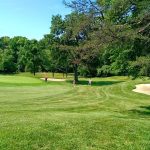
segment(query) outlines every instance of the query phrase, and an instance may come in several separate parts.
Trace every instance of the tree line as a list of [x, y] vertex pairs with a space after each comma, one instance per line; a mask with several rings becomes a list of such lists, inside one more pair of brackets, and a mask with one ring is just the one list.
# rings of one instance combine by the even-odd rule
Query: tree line
[[74, 72], [74, 78], [75, 82], [78, 82], [78, 75], [87, 76], [101, 76], [124, 75], [132, 76], [135, 78], [139, 76], [150, 76], [150, 0], [92, 0], [74, 0], [72, 1], [64, 1], [64, 4], [72, 9], [72, 12], [64, 17], [59, 14], [52, 17], [50, 31], [50, 33], [46, 35], [40, 40], [30, 40], [24, 37], [13, 37], [15, 38], [3, 37], [0, 38], [0, 73], [7, 73], [24, 72], [29, 71], [35, 74], [36, 72], [43, 71], [49, 71], [53, 73], [57, 72], [61, 72], [67, 75], [68, 72]]

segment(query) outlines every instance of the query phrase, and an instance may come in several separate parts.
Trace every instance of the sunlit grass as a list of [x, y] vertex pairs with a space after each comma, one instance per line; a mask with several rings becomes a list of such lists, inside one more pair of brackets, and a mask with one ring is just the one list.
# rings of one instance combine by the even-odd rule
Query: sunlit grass
[[[0, 76], [0, 149], [9, 150], [36, 150], [40, 149], [45, 150], [95, 150], [99, 149], [110, 150], [150, 150], [150, 96], [142, 94], [135, 93], [131, 90], [139, 83], [150, 83], [146, 78], [145, 82], [141, 79], [131, 80], [127, 77], [94, 78], [91, 80], [93, 81], [92, 86], [88, 86], [88, 79], [80, 78], [79, 85], [73, 86], [71, 82], [72, 77], [70, 76], [69, 81], [65, 82], [50, 82], [46, 83], [38, 79], [43, 75], [39, 74], [34, 78], [33, 75], [28, 73], [29, 74], [22, 74], [10, 76]], [[56, 75], [60, 77], [61, 73]]]
[[[31, 73], [27, 72], [25, 73], [19, 73], [18, 76], [25, 76], [26, 78], [26, 76], [38, 78], [45, 78], [43, 77], [53, 78], [53, 74], [50, 72], [39, 72], [35, 74], [35, 76]], [[66, 78], [66, 75], [62, 73], [54, 73], [54, 78], [59, 79]], [[72, 79], [73, 78], [72, 74], [73, 75], [72, 73], [68, 73], [67, 77], [68, 79]]]

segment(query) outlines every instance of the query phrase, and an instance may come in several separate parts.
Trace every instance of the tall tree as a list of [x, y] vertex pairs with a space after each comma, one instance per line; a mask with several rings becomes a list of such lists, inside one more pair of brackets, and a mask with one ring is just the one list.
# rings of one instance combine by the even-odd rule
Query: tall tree
[[60, 45], [62, 44], [62, 38], [65, 33], [65, 27], [66, 29], [65, 22], [64, 20], [63, 20], [61, 15], [57, 15], [52, 17], [51, 28], [51, 36], [53, 36], [53, 41], [51, 43], [51, 56], [53, 67], [56, 68], [57, 71], [61, 72], [66, 73], [66, 78], [67, 76], [68, 70], [70, 63], [68, 52], [66, 49], [62, 49]]
[[35, 75], [36, 72], [40, 71], [42, 62], [42, 58], [40, 57], [42, 57], [41, 52], [39, 48], [38, 41], [36, 40], [30, 40], [32, 41], [27, 41], [25, 46], [26, 52], [27, 50], [26, 54], [27, 62], [26, 69], [30, 71]]

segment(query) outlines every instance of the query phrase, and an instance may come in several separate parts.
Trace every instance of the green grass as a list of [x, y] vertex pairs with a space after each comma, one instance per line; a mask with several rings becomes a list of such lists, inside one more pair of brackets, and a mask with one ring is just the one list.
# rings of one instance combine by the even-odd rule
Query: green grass
[[[35, 76], [32, 74], [28, 72], [24, 73], [20, 73], [16, 75], [21, 76], [23, 76], [28, 77], [26, 76], [30, 77], [41, 78], [45, 77], [45, 75], [50, 78], [53, 78], [53, 74], [49, 72], [48, 73], [44, 73], [40, 72], [35, 74]], [[63, 73], [54, 73], [54, 78], [59, 79], [66, 78], [66, 76], [65, 73], [63, 77]], [[70, 72], [68, 75], [69, 80], [70, 79], [72, 79], [72, 75]]]
[[131, 92], [137, 83], [150, 83], [150, 81], [138, 79], [133, 81], [126, 77], [95, 78], [92, 86], [87, 86], [87, 80], [82, 78], [79, 85], [74, 88], [70, 82], [52, 82], [46, 83], [37, 78], [39, 76], [34, 77], [28, 74], [20, 74], [22, 75], [4, 76], [0, 75], [0, 150], [150, 150], [150, 96]]
[[43, 82], [35, 78], [31, 77], [17, 76], [13, 75], [15, 76], [7, 76], [9, 75], [5, 76], [4, 75], [2, 76], [1, 74], [0, 79], [0, 83], [8, 83], [12, 84], [10, 83], [17, 84], [30, 84], [41, 83]]

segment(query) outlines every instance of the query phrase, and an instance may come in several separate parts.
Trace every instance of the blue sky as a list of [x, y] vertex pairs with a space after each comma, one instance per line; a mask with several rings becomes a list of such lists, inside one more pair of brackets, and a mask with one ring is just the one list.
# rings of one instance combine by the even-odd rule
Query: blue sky
[[65, 7], [61, 0], [0, 0], [0, 37], [5, 36], [11, 36], [9, 37], [18, 36], [24, 36], [30, 39], [34, 39], [32, 38], [38, 39], [38, 40], [42, 38], [44, 34], [48, 34], [50, 31], [50, 24], [52, 15], [60, 14], [64, 16], [69, 13], [70, 13], [70, 9]]

